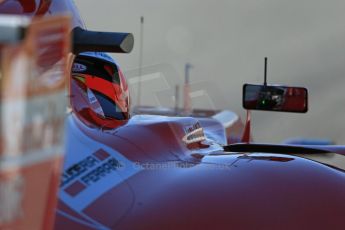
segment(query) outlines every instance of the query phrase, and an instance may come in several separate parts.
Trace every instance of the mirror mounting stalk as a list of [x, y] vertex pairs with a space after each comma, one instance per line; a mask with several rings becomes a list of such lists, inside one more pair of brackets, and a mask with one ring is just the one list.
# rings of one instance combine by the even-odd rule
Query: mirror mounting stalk
[[265, 57], [265, 61], [264, 74], [264, 86], [267, 86], [267, 57]]

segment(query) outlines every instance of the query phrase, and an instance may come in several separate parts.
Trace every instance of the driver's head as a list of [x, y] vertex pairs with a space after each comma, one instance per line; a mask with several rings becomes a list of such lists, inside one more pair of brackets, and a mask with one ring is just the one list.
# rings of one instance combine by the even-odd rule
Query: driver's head
[[[89, 122], [95, 125], [107, 128], [114, 128], [124, 123], [129, 119], [129, 96], [128, 87], [124, 75], [115, 61], [107, 54], [99, 52], [86, 52], [78, 55], [75, 59], [72, 68], [72, 84], [79, 86], [77, 87], [72, 85], [71, 90], [75, 90], [79, 92], [72, 92], [72, 95], [78, 93], [83, 94], [86, 102], [84, 106], [75, 105], [74, 108], [78, 108], [76, 112]], [[80, 101], [75, 103], [82, 103]]]

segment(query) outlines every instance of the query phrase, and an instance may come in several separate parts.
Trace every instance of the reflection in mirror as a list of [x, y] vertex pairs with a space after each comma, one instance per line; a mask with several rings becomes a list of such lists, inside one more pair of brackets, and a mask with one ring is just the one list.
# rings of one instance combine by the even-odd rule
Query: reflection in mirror
[[245, 109], [254, 110], [278, 111], [287, 112], [291, 112], [306, 113], [308, 109], [308, 93], [306, 88], [298, 87], [279, 86], [273, 85], [257, 85], [245, 84], [243, 87], [243, 106]]

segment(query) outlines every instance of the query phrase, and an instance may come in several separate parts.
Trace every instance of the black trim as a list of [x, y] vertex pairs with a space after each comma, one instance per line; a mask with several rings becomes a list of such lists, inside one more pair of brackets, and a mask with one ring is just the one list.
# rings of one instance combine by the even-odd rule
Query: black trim
[[330, 153], [330, 151], [319, 149], [307, 147], [298, 146], [284, 145], [261, 144], [254, 144], [241, 143], [237, 144], [233, 144], [225, 146], [223, 146], [224, 151], [227, 152], [241, 152], [239, 153], [248, 152], [253, 152], [272, 153], [293, 154], [304, 154], [325, 153]]
[[[117, 65], [100, 59], [87, 56], [84, 56], [80, 55], [75, 58], [74, 63], [85, 65], [88, 68], [84, 71], [74, 73], [81, 74], [86, 74], [101, 78], [110, 82], [120, 84], [119, 70], [118, 69]], [[113, 70], [113, 75], [106, 71], [105, 66], [104, 68], [105, 65], [110, 66]]]

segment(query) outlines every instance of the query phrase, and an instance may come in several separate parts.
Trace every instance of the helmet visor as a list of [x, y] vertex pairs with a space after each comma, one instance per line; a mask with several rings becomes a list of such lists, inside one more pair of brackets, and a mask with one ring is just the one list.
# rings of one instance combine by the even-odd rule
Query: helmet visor
[[103, 111], [105, 118], [111, 118], [119, 120], [124, 120], [128, 119], [128, 112], [126, 111], [122, 111], [120, 107], [116, 105], [113, 101], [106, 96], [98, 92], [93, 90], [93, 92], [99, 103]]

